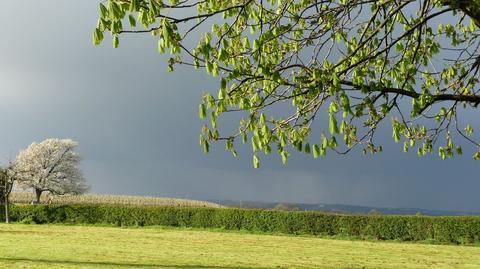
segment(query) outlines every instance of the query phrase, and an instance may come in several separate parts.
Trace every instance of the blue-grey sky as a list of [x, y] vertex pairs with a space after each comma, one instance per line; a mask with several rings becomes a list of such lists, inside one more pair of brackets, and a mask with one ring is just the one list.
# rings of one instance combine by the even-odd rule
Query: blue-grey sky
[[179, 68], [173, 73], [166, 73], [165, 58], [157, 53], [155, 40], [148, 35], [127, 36], [122, 39], [119, 49], [112, 49], [108, 40], [101, 47], [92, 47], [91, 34], [97, 19], [98, 0], [69, 1], [61, 0], [35, 1], [35, 0], [0, 1], [0, 121], [0, 157], [4, 163], [30, 144], [50, 137], [71, 138], [79, 142], [79, 151], [83, 158], [82, 167], [94, 193], [131, 194], [203, 199], [219, 199], [322, 203], [337, 203], [378, 206], [480, 211], [480, 178], [478, 174], [479, 163], [471, 160], [470, 155], [442, 162], [436, 155], [418, 159], [414, 153], [407, 154], [401, 153], [401, 146], [393, 143], [388, 132], [379, 133], [385, 137], [384, 153], [365, 157], [358, 150], [346, 156], [329, 155], [326, 159], [315, 160], [302, 154], [293, 154], [287, 166], [283, 166], [277, 156], [262, 159], [262, 168], [256, 171], [252, 168], [248, 145], [240, 151], [240, 157], [232, 158], [222, 144], [215, 145], [210, 155], [204, 155], [198, 144], [199, 131], [202, 124], [197, 117], [198, 104], [203, 91], [217, 88], [217, 83], [204, 73], [187, 68]]

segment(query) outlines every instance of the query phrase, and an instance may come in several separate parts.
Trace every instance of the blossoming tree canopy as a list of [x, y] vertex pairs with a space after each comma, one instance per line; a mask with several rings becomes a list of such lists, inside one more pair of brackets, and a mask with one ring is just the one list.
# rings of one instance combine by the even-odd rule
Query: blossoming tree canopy
[[16, 173], [15, 177], [18, 183], [24, 188], [33, 189], [36, 195], [36, 202], [40, 201], [41, 193], [48, 192], [59, 195], [70, 194], [80, 194], [86, 192], [89, 188], [84, 178], [79, 166], [80, 162], [80, 155], [74, 151], [78, 144], [74, 141], [70, 139], [47, 139], [39, 143], [33, 142], [27, 149], [20, 152], [13, 164], [13, 169]]
[[[479, 143], [474, 133], [475, 123], [463, 115], [477, 111], [480, 98], [478, 89], [480, 1], [444, 0], [416, 1], [412, 0], [352, 1], [340, 0], [325, 1], [315, 0], [183, 0], [111, 0], [100, 3], [98, 22], [93, 34], [93, 42], [96, 46], [103, 41], [105, 32], [111, 33], [114, 47], [119, 47], [119, 37], [126, 34], [151, 34], [158, 43], [158, 52], [172, 54], [167, 63], [171, 72], [177, 63], [203, 69], [211, 76], [218, 77], [219, 88], [206, 92], [199, 107], [199, 118], [210, 120], [202, 128], [200, 143], [208, 153], [211, 141], [225, 141], [227, 150], [236, 155], [236, 141], [251, 142], [254, 166], [258, 168], [260, 153], [269, 154], [274, 147], [285, 163], [292, 149], [312, 154], [314, 158], [326, 155], [328, 151], [345, 153], [358, 146], [365, 152], [375, 153], [383, 149], [375, 140], [377, 128], [384, 122], [391, 123], [393, 141], [404, 144], [404, 151], [415, 150], [420, 157], [436, 151], [443, 160], [462, 153], [461, 139], [468, 142], [470, 152], [475, 159], [480, 159]], [[217, 125], [218, 118], [233, 111], [243, 116], [236, 130], [222, 130]], [[200, 26], [208, 26], [209, 32], [199, 32]]]

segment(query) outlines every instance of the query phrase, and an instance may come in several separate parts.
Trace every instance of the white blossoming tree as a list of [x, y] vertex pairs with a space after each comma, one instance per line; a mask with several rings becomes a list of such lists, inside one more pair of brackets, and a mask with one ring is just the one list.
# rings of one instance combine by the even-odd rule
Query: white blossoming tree
[[74, 194], [81, 194], [87, 192], [89, 187], [84, 178], [79, 166], [80, 160], [79, 154], [74, 151], [78, 143], [70, 139], [48, 139], [40, 143], [33, 142], [26, 150], [20, 152], [14, 163], [14, 169], [17, 174], [17, 181], [20, 186], [26, 189], [33, 189], [36, 196], [36, 202], [40, 203], [40, 198], [43, 192], [48, 192], [55, 195]]

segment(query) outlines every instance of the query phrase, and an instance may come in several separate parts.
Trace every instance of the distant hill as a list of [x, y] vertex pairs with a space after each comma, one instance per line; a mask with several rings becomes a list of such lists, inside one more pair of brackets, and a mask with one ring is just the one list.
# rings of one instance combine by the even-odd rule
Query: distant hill
[[419, 213], [423, 215], [438, 216], [469, 216], [480, 215], [480, 212], [453, 211], [447, 210], [433, 210], [417, 208], [390, 208], [374, 207], [350, 205], [338, 204], [320, 204], [292, 203], [263, 202], [251, 201], [214, 200], [213, 200], [209, 200], [209, 201], [229, 207], [250, 208], [276, 209], [283, 210], [317, 211], [335, 213], [360, 214], [374, 214], [397, 215], [414, 215]]

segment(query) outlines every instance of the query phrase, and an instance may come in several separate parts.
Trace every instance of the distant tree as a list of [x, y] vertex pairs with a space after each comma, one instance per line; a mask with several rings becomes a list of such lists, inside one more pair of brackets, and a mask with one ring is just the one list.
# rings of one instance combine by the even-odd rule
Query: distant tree
[[6, 196], [6, 190], [8, 190], [7, 186], [9, 185], [7, 179], [6, 181], [5, 173], [3, 168], [0, 168], [0, 204], [4, 204]]
[[371, 209], [368, 213], [368, 215], [382, 215], [382, 213], [376, 209]]
[[4, 168], [0, 167], [0, 204], [4, 204], [5, 218], [5, 223], [9, 223], [10, 219], [9, 214], [9, 198], [13, 188], [15, 181], [16, 177], [16, 173], [14, 172], [12, 164], [11, 163], [6, 167]]
[[[199, 108], [200, 118], [210, 118], [210, 124], [205, 124], [200, 140], [205, 152], [209, 151], [210, 142], [222, 140], [226, 142], [226, 148], [236, 155], [234, 142], [251, 140], [253, 151], [253, 165], [258, 168], [260, 152], [269, 154], [274, 146], [285, 164], [291, 149], [312, 153], [315, 158], [326, 155], [328, 151], [346, 153], [356, 146], [362, 147], [365, 154], [383, 151], [375, 139], [376, 130], [384, 121], [391, 122], [393, 140], [397, 143], [402, 142], [404, 151], [415, 150], [420, 157], [436, 151], [443, 160], [463, 152], [456, 140], [463, 139], [472, 144], [472, 157], [480, 160], [480, 144], [473, 135], [472, 119], [461, 112], [472, 111], [478, 113], [480, 56], [480, 1], [436, 0], [426, 1], [404, 0], [367, 1], [353, 0], [233, 0], [229, 1], [211, 0], [109, 0], [108, 4], [100, 3], [100, 16], [92, 41], [97, 45], [103, 41], [105, 31], [112, 34], [114, 47], [119, 47], [119, 35], [149, 33], [157, 38], [159, 53], [171, 52], [172, 56], [168, 61], [170, 72], [176, 63], [205, 69], [208, 74], [220, 79], [218, 94], [206, 93]], [[238, 130], [220, 131], [217, 126], [218, 118], [230, 112], [242, 114]], [[315, 136], [310, 136], [314, 127], [319, 130]], [[199, 29], [212, 29], [204, 33]]]
[[20, 186], [26, 189], [33, 189], [36, 197], [36, 203], [39, 203], [43, 192], [48, 192], [55, 195], [74, 194], [81, 194], [86, 192], [89, 188], [79, 167], [80, 157], [74, 150], [78, 144], [74, 141], [70, 139], [48, 139], [40, 143], [33, 142], [26, 150], [20, 152], [15, 161], [13, 170], [15, 171], [17, 180]]

